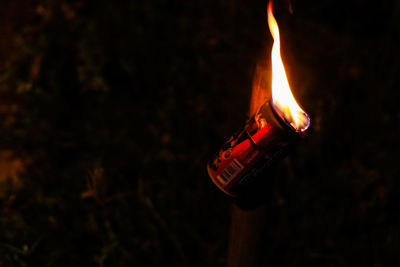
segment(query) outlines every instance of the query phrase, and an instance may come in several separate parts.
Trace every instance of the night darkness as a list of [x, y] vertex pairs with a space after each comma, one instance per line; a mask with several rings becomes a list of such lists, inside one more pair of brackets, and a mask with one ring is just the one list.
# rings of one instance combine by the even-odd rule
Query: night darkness
[[[264, 63], [269, 69], [272, 38], [267, 27], [267, 0], [245, 1], [232, 0], [176, 1], [157, 0], [116, 3], [105, 1], [16, 0], [0, 3], [0, 266], [226, 266], [232, 201], [214, 186], [206, 171], [206, 163], [234, 131], [241, 127], [247, 119], [252, 86], [257, 64]], [[294, 266], [298, 264], [324, 266], [363, 266], [400, 265], [400, 166], [399, 162], [400, 76], [400, 1], [343, 1], [275, 0], [274, 13], [280, 27], [283, 59], [294, 95], [311, 117], [311, 127], [306, 138], [278, 167], [273, 177], [266, 177], [265, 200], [266, 219], [263, 234], [262, 266]]]

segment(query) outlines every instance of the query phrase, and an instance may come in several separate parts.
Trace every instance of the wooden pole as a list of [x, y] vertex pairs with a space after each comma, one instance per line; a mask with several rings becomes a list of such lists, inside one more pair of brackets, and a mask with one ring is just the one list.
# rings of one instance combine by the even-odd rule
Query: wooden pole
[[[231, 209], [231, 224], [229, 237], [227, 267], [249, 267], [260, 266], [262, 263], [262, 250], [265, 239], [266, 206], [262, 205], [257, 208], [250, 210], [243, 209], [236, 204], [232, 204]], [[250, 116], [254, 114], [258, 109], [268, 98], [268, 92], [265, 88], [266, 82], [265, 77], [269, 77], [268, 68], [264, 65], [258, 65], [255, 74], [249, 112]]]
[[243, 210], [235, 204], [232, 204], [231, 209], [231, 224], [228, 249], [228, 254], [227, 267], [248, 267], [261, 266], [262, 256], [263, 252], [262, 250], [265, 239], [265, 231], [266, 209], [265, 205], [259, 207], [253, 210]]

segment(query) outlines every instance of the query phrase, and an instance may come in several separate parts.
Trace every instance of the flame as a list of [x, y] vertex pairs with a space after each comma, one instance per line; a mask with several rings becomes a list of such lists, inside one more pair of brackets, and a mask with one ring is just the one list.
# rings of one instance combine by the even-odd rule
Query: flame
[[269, 28], [274, 40], [271, 56], [272, 62], [272, 97], [275, 109], [298, 131], [304, 131], [308, 128], [310, 121], [308, 116], [300, 107], [295, 100], [292, 94], [281, 57], [280, 48], [280, 38], [278, 25], [273, 15], [271, 2], [268, 3], [268, 22]]

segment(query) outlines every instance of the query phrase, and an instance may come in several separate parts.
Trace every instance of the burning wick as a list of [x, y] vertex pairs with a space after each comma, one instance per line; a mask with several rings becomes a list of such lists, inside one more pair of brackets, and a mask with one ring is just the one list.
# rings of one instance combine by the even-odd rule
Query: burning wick
[[268, 8], [268, 23], [270, 31], [274, 41], [271, 54], [272, 66], [272, 96], [274, 107], [296, 131], [304, 132], [309, 126], [310, 120], [308, 116], [300, 107], [295, 100], [292, 94], [281, 57], [280, 48], [280, 41], [279, 28], [272, 11], [272, 5], [269, 1]]
[[261, 105], [256, 113], [248, 120], [243, 128], [231, 137], [213, 159], [207, 166], [208, 173], [213, 182], [224, 192], [229, 195], [238, 196], [251, 192], [250, 189], [255, 187], [260, 179], [265, 177], [271, 167], [285, 156], [301, 139], [304, 135], [310, 124], [310, 118], [300, 107], [296, 102], [291, 92], [281, 57], [280, 51], [279, 29], [272, 12], [272, 6], [269, 2], [268, 9], [268, 22], [271, 33], [274, 39], [272, 50], [272, 99], [266, 101]]

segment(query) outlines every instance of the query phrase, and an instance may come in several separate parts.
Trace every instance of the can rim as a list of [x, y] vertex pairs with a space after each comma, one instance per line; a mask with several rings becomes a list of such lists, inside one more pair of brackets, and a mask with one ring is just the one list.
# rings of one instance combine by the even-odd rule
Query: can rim
[[306, 132], [310, 125], [311, 121], [309, 116], [305, 111], [304, 114], [307, 118], [307, 122], [306, 126], [300, 129], [296, 129], [285, 117], [282, 113], [283, 112], [279, 112], [277, 107], [276, 106], [273, 102], [272, 97], [271, 99], [267, 101], [274, 115], [283, 126], [285, 126], [296, 133], [300, 135], [304, 135], [305, 131]]

